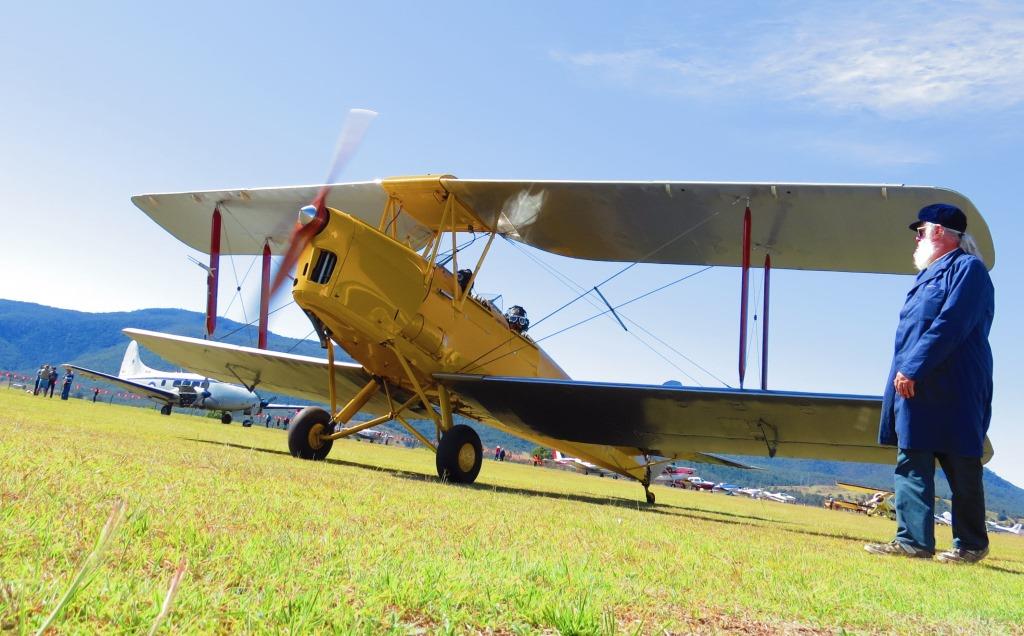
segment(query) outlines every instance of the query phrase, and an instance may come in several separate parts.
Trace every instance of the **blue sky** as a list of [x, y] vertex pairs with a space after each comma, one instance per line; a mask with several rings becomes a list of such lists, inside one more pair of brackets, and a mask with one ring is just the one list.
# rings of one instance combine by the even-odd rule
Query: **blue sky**
[[[315, 183], [324, 176], [344, 112], [354, 106], [381, 112], [343, 180], [444, 171], [466, 178], [674, 180], [902, 183], [949, 187], [970, 197], [985, 217], [996, 240], [997, 313], [991, 338], [996, 360], [993, 470], [1024, 485], [1024, 435], [1017, 423], [1022, 384], [1015, 363], [1024, 353], [1017, 334], [1022, 269], [1012, 241], [1022, 233], [1017, 184], [1024, 109], [1024, 8], [999, 2], [799, 3], [503, 3], [290, 4], [226, 3], [214, 7], [184, 2], [155, 7], [142, 4], [8, 3], [0, 10], [0, 54], [5, 88], [0, 104], [0, 186], [7, 275], [0, 282], [0, 297], [90, 311], [166, 306], [203, 310], [203, 272], [187, 261], [188, 251], [131, 205], [129, 196], [143, 192]], [[888, 371], [893, 331], [910, 277], [778, 272], [772, 278], [770, 388], [877, 395]], [[625, 309], [628, 316], [687, 357], [682, 359], [636, 328], [627, 333], [606, 316], [543, 343], [575, 378], [629, 381], [737, 386], [738, 270], [711, 270]], [[500, 242], [476, 286], [543, 316], [575, 295], [532, 260], [536, 258], [589, 288], [623, 265], [574, 262]], [[640, 266], [601, 289], [612, 302], [621, 302], [697, 268]], [[240, 258], [230, 265], [219, 305], [233, 319], [253, 318], [252, 275], [240, 300], [232, 298], [234, 275], [241, 280], [252, 259]], [[276, 314], [271, 328], [297, 337], [310, 331], [293, 306]], [[537, 329], [537, 338], [589, 315], [588, 304], [579, 303]], [[747, 387], [758, 384], [757, 348], [749, 360]], [[637, 339], [661, 349], [669, 363]], [[907, 259], [915, 247], [908, 231]]]

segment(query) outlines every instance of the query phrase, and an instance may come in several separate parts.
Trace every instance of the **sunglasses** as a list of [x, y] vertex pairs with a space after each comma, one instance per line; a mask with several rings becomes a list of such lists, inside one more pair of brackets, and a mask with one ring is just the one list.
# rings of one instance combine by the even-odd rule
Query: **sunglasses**
[[[926, 238], [927, 232], [928, 227], [931, 227], [931, 225], [922, 225], [916, 229], [917, 237], [922, 239]], [[964, 233], [939, 225], [934, 226], [937, 227], [942, 227], [943, 231], [951, 233], [957, 236], [960, 236]]]

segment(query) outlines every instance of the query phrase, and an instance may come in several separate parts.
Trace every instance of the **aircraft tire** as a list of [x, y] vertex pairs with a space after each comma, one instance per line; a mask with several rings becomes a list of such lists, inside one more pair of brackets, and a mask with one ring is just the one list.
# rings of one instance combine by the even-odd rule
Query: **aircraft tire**
[[655, 494], [649, 490], [646, 490], [646, 497], [647, 503], [652, 505], [655, 503], [656, 499]]
[[232, 421], [232, 417], [230, 413], [223, 413], [221, 417], [221, 420], [222, 424], [230, 424]]
[[160, 409], [160, 413], [163, 415], [168, 416], [171, 414], [172, 408], [170, 404], [164, 404]]
[[245, 419], [242, 423], [242, 426], [247, 428], [252, 426], [253, 425], [253, 421], [249, 419]]
[[474, 482], [478, 475], [481, 467], [483, 455], [481, 440], [474, 429], [469, 426], [460, 424], [453, 427], [443, 435], [438, 446], [436, 456], [436, 466], [438, 475], [442, 480], [457, 483], [469, 484]]
[[288, 444], [291, 455], [298, 458], [312, 460], [322, 460], [326, 458], [333, 445], [333, 440], [322, 440], [317, 438], [321, 434], [328, 433], [332, 430], [331, 415], [323, 409], [316, 407], [306, 407], [295, 416], [288, 425]]

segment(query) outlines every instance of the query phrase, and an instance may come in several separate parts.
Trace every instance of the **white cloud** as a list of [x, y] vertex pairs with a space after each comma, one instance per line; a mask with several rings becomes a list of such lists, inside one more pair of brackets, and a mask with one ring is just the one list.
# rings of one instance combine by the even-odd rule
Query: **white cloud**
[[692, 37], [685, 46], [674, 43], [622, 51], [559, 53], [553, 57], [575, 68], [599, 71], [612, 80], [658, 91], [698, 95], [729, 87], [753, 91], [776, 98], [804, 100], [836, 109], [865, 109], [893, 117], [1002, 108], [1024, 103], [1024, 6], [987, 2], [901, 5], [867, 6], [837, 18], [835, 5], [827, 11], [800, 14], [782, 21], [760, 23], [746, 36], [715, 45], [695, 46]]

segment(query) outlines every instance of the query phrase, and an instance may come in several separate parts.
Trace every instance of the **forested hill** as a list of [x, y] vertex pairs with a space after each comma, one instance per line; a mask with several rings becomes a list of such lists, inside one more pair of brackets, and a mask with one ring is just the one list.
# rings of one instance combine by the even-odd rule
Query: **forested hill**
[[[129, 312], [89, 313], [0, 299], [0, 369], [33, 375], [42, 363], [58, 364], [69, 362], [111, 374], [117, 374], [128, 341], [120, 329], [132, 327], [201, 338], [204, 327], [204, 314], [177, 309], [146, 309]], [[747, 486], [783, 488], [787, 486], [833, 486], [836, 481], [852, 482], [880, 488], [892, 487], [892, 466], [883, 465], [757, 457], [736, 459], [763, 469], [753, 471], [698, 464], [693, 465], [704, 478]], [[1024, 491], [985, 469], [985, 487], [988, 510], [1014, 517], [1024, 516]], [[255, 347], [256, 328], [218, 317], [217, 340]], [[325, 353], [316, 341], [305, 341], [269, 334], [269, 349], [323, 358]], [[475, 423], [485, 447], [501, 446], [520, 452], [533, 452], [533, 444]], [[151, 367], [170, 370], [176, 367], [143, 349], [143, 361]], [[943, 479], [937, 479], [937, 494], [948, 497], [948, 489]], [[424, 430], [432, 435], [433, 423], [424, 423]]]
[[[203, 336], [205, 321], [204, 314], [178, 309], [146, 309], [128, 312], [90, 313], [44, 306], [36, 304], [0, 299], [0, 369], [32, 374], [44, 363], [55, 364], [70, 363], [112, 374], [117, 374], [129, 340], [120, 329], [131, 327], [199, 338]], [[218, 317], [216, 339], [238, 345], [255, 346], [257, 328]], [[268, 337], [268, 347], [273, 350], [320, 357], [326, 357], [317, 341], [303, 341], [270, 333]], [[149, 367], [171, 370], [176, 367], [143, 348], [142, 359]], [[348, 359], [342, 351], [338, 351], [340, 359]]]

